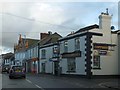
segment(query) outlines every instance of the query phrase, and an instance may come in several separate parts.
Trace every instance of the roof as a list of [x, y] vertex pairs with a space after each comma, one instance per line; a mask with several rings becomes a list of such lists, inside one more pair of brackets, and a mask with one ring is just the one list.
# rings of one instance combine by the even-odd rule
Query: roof
[[119, 33], [119, 30], [114, 30], [116, 31], [111, 31], [112, 34], [116, 34]]
[[99, 25], [95, 24], [93, 25], [92, 25], [82, 28], [75, 32], [76, 33], [87, 31], [97, 28], [99, 28]]
[[40, 40], [39, 44], [42, 45], [44, 45], [57, 42], [59, 38], [62, 38], [62, 36], [55, 32], [55, 33], [48, 36]]
[[28, 41], [28, 48], [32, 46], [38, 42], [40, 40], [36, 39], [24, 38], [22, 38], [24, 42], [25, 40]]
[[3, 54], [3, 59], [9, 59], [13, 57], [14, 55], [14, 54], [10, 52], [10, 53]]
[[90, 32], [85, 32], [83, 33], [77, 33], [63, 38], [60, 38], [59, 41], [62, 41], [72, 39], [78, 37], [84, 36], [89, 34], [97, 36], [102, 36], [104, 34], [100, 33]]
[[120, 35], [120, 30], [118, 30], [118, 35]]

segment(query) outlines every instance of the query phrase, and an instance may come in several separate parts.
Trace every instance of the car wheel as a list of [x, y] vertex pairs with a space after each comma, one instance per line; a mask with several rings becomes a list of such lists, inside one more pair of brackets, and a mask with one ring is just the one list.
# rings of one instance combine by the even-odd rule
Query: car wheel
[[26, 77], [27, 76], [23, 76], [24, 80]]
[[10, 76], [9, 75], [9, 79], [12, 79], [14, 77]]

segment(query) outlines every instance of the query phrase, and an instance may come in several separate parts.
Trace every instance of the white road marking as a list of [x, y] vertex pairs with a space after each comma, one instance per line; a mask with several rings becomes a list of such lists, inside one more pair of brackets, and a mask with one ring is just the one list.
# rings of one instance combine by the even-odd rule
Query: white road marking
[[[36, 84], [34, 84], [36, 87], [42, 89], [40, 90], [45, 90], [43, 88]], [[32, 84], [33, 84], [30, 80], [26, 79], [26, 81]]]
[[26, 81], [29, 81], [27, 82], [32, 83], [30, 80], [26, 79]]
[[103, 84], [105, 83], [99, 83], [101, 84], [97, 84], [101, 87], [106, 88]]
[[43, 88], [35, 84], [35, 86], [42, 89]]

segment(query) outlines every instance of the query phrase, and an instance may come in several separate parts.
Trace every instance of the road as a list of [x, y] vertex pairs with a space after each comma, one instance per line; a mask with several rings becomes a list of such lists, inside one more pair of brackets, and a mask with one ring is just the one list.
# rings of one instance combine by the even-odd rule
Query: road
[[109, 82], [111, 81], [115, 83], [116, 84], [117, 84], [117, 80], [115, 79], [103, 79], [105, 80], [101, 79], [93, 79], [91, 80], [83, 78], [75, 78], [65, 77], [61, 77], [49, 75], [37, 75], [27, 74], [27, 75], [26, 79], [9, 79], [8, 74], [3, 74], [2, 77], [2, 88], [37, 88], [43, 90], [45, 90], [49, 88], [108, 88], [103, 86], [105, 85], [101, 85], [105, 83], [105, 82]]

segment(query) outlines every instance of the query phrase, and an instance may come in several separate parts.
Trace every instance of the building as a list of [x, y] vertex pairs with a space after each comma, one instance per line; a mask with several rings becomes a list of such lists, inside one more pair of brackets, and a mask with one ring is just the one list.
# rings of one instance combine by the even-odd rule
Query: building
[[86, 76], [89, 78], [93, 77], [91, 76], [102, 75], [118, 75], [118, 42], [117, 33], [113, 31], [111, 31], [111, 17], [108, 12], [108, 10], [107, 9], [106, 13], [101, 13], [101, 15], [99, 17], [99, 25], [92, 25], [81, 29], [72, 34], [60, 39], [59, 41], [60, 47], [60, 62], [61, 74], [70, 75], [81, 75]]
[[29, 72], [38, 73], [38, 61], [39, 63], [38, 54], [38, 41], [32, 45], [30, 45], [32, 46], [28, 48], [27, 47], [25, 56], [26, 68], [26, 72], [31, 73]]
[[18, 42], [18, 44], [15, 44], [14, 47], [15, 61], [15, 65], [21, 65], [25, 66], [26, 58], [26, 50], [32, 46], [33, 44], [38, 42], [40, 40], [26, 38], [22, 38], [21, 34], [20, 34]]
[[108, 8], [105, 13], [102, 12], [99, 16], [99, 25], [96, 24], [85, 27], [80, 29], [75, 32], [73, 32], [65, 37], [63, 37], [57, 33], [52, 34], [52, 32], [44, 33], [40, 33], [40, 40], [29, 39], [25, 38], [25, 39], [20, 36], [18, 42], [14, 49], [15, 51], [15, 58], [16, 64], [21, 65], [25, 65], [26, 67], [26, 72], [43, 73], [48, 73], [56, 75], [60, 74], [63, 75], [76, 75], [85, 76], [88, 78], [101, 75], [102, 76], [106, 75], [113, 76], [120, 75], [119, 64], [120, 54], [119, 56], [120, 50], [120, 32], [118, 29], [117, 31], [113, 30], [114, 26], [111, 25], [111, 21], [112, 17], [108, 14]]
[[10, 53], [3, 54], [1, 55], [2, 57], [2, 67], [3, 71], [7, 71], [8, 67], [9, 69], [11, 65], [14, 65], [14, 54], [10, 52]]
[[54, 34], [50, 33], [48, 34], [50, 35], [40, 40], [39, 44], [40, 46], [39, 50], [40, 58], [39, 56], [40, 64], [40, 73], [47, 73], [57, 75], [58, 73], [58, 69], [59, 65], [58, 67], [59, 61], [59, 48], [58, 39], [62, 37], [62, 36], [55, 32]]

